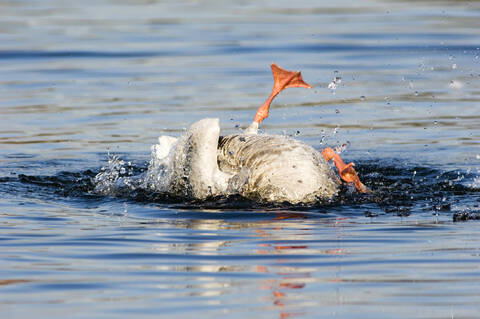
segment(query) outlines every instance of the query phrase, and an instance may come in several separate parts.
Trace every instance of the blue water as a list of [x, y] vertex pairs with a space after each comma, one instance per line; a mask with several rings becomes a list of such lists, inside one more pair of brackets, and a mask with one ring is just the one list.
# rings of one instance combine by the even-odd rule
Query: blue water
[[[480, 278], [480, 48], [480, 1], [239, 1], [27, 1], [0, 2], [0, 210], [0, 307], [3, 318], [220, 318], [478, 318]], [[361, 178], [374, 193], [360, 196], [345, 188], [331, 204], [310, 206], [264, 205], [234, 197], [198, 201], [151, 193], [141, 189], [120, 189], [108, 196], [95, 193], [94, 175], [115, 164], [125, 168], [127, 175], [137, 176], [148, 167], [150, 149], [159, 135], [180, 136], [191, 123], [206, 117], [219, 117], [223, 134], [234, 133], [251, 122], [256, 109], [266, 98], [272, 85], [269, 64], [273, 61], [287, 69], [302, 70], [303, 77], [314, 89], [293, 89], [283, 92], [275, 101], [268, 118], [260, 127], [266, 133], [291, 135], [318, 149], [346, 144], [345, 161], [354, 161]], [[327, 88], [334, 76], [343, 79], [334, 91]]]

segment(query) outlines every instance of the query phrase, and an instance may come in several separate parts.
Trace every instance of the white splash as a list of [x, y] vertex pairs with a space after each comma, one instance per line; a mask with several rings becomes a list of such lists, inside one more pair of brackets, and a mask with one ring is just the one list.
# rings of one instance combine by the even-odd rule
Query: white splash
[[335, 91], [342, 80], [341, 76], [338, 75], [338, 71], [335, 71], [334, 73], [334, 77], [332, 81], [327, 85], [328, 89], [330, 89], [332, 94], [335, 94]]
[[158, 144], [151, 147], [151, 158], [147, 172], [132, 177], [130, 166], [116, 156], [109, 157], [108, 165], [94, 178], [96, 193], [113, 196], [126, 195], [139, 191], [168, 194], [187, 198], [206, 199], [213, 196], [239, 195], [256, 200], [275, 202], [306, 203], [330, 198], [338, 192], [338, 182], [333, 172], [321, 154], [309, 146], [289, 137], [274, 135], [241, 134], [223, 137], [219, 148], [219, 138], [220, 128], [218, 119], [203, 119], [193, 124], [185, 134], [178, 138], [163, 136], [159, 137]]
[[463, 88], [464, 84], [460, 81], [456, 80], [451, 80], [453, 81], [450, 81], [449, 87], [452, 89], [459, 89]]
[[470, 185], [468, 186], [475, 189], [480, 189], [480, 176], [476, 176], [478, 177], [474, 177], [474, 178]]
[[101, 172], [96, 175], [94, 179], [95, 187], [95, 193], [106, 195], [116, 195], [121, 192], [135, 190], [138, 184], [138, 178], [133, 176], [133, 166], [131, 162], [126, 163], [116, 155], [108, 154], [108, 164], [104, 167], [102, 167]]
[[172, 176], [172, 170], [171, 165], [174, 155], [172, 151], [179, 140], [175, 137], [165, 136], [160, 136], [158, 139], [158, 144], [151, 146], [151, 157], [148, 169], [143, 178], [142, 184], [143, 188], [162, 192], [167, 192]]

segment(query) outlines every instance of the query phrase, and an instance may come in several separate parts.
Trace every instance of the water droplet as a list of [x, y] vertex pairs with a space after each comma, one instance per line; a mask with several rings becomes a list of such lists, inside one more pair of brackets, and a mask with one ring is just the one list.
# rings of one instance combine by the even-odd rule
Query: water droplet
[[347, 142], [341, 145], [337, 145], [334, 150], [338, 154], [340, 154], [346, 150], [350, 144], [350, 143], [348, 140]]
[[328, 89], [330, 89], [331, 90], [334, 95], [336, 93], [333, 91], [335, 91], [337, 87], [336, 83], [332, 81], [332, 83], [331, 81], [328, 85]]
[[451, 80], [453, 81], [450, 81], [449, 87], [453, 89], [461, 89], [463, 87], [463, 83], [459, 81], [455, 80]]
[[332, 81], [328, 84], [328, 90], [329, 88], [332, 92], [332, 94], [335, 94], [335, 91], [338, 85], [339, 84], [340, 84], [342, 79], [340, 75], [339, 77], [339, 71], [334, 71], [334, 77]]

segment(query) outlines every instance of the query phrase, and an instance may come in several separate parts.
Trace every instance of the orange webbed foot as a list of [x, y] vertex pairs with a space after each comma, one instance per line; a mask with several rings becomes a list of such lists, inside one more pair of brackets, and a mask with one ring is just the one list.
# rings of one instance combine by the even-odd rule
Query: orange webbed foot
[[333, 160], [334, 163], [342, 180], [348, 183], [353, 183], [358, 191], [362, 193], [366, 193], [370, 191], [360, 180], [354, 168], [354, 163], [345, 164], [339, 155], [334, 152], [332, 148], [328, 147], [323, 150], [322, 154], [327, 161]]
[[274, 83], [272, 91], [270, 95], [263, 105], [258, 109], [256, 114], [254, 118], [254, 122], [261, 123], [264, 119], [268, 117], [270, 105], [274, 98], [283, 90], [287, 88], [295, 87], [312, 88], [312, 87], [304, 81], [299, 71], [289, 71], [282, 68], [273, 63], [272, 62], [271, 67], [274, 79]]

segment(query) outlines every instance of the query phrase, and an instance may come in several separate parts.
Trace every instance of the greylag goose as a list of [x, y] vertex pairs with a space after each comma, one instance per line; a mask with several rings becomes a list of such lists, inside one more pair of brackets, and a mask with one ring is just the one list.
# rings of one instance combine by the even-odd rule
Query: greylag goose
[[300, 72], [287, 71], [272, 63], [271, 67], [274, 79], [274, 84], [271, 94], [265, 102], [257, 111], [252, 123], [243, 133], [224, 136], [220, 136], [219, 119], [213, 118], [203, 119], [193, 124], [185, 134], [179, 138], [164, 136], [159, 137], [159, 144], [152, 146], [152, 159], [147, 173], [146, 186], [154, 190], [167, 192], [180, 196], [186, 196], [202, 199], [212, 196], [238, 194], [250, 199], [265, 202], [313, 203], [330, 199], [338, 193], [340, 182], [328, 161], [333, 161], [341, 178], [348, 183], [353, 183], [359, 192], [368, 192], [367, 188], [362, 184], [353, 167], [354, 163], [346, 164], [330, 147], [319, 152], [312, 147], [292, 138], [278, 135], [258, 134], [259, 124], [268, 116], [270, 106], [273, 100], [283, 89], [293, 87], [312, 88], [304, 82]]

